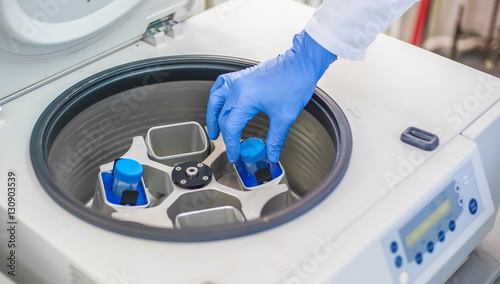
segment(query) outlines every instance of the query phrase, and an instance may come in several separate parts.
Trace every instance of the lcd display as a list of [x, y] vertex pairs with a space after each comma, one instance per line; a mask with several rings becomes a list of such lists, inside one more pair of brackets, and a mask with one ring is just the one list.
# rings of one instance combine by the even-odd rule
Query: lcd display
[[450, 199], [448, 199], [443, 203], [427, 218], [412, 231], [405, 239], [406, 245], [410, 248], [421, 239], [421, 237], [425, 235], [429, 230], [431, 228], [452, 208], [452, 204]]

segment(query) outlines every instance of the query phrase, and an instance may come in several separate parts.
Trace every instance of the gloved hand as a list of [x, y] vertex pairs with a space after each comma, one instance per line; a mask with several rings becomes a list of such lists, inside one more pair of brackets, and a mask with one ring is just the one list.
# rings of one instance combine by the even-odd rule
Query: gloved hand
[[209, 139], [215, 140], [221, 131], [226, 145], [228, 158], [231, 163], [235, 163], [239, 160], [241, 133], [246, 124], [256, 115], [260, 112], [266, 113], [270, 120], [269, 129], [266, 140], [268, 160], [273, 163], [278, 162], [282, 148], [289, 130], [301, 111], [311, 98], [317, 82], [332, 62], [336, 60], [337, 56], [329, 52], [313, 40], [306, 32], [302, 31], [294, 37], [292, 48], [274, 58], [267, 61], [240, 71], [221, 75], [217, 79], [211, 89], [206, 118]]

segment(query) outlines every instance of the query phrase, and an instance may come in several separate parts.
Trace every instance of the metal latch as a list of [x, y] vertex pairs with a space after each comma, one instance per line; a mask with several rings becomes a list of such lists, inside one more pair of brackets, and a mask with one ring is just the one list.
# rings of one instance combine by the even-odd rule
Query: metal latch
[[182, 34], [182, 26], [177, 21], [173, 20], [173, 14], [162, 19], [153, 22], [149, 24], [147, 30], [143, 36], [142, 40], [152, 45], [157, 46], [165, 43], [165, 36], [167, 35], [174, 38]]

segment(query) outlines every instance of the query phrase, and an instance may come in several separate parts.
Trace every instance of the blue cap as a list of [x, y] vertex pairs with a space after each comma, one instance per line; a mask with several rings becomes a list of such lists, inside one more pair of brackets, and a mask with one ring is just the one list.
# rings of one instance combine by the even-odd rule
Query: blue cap
[[241, 142], [240, 150], [241, 156], [241, 160], [246, 163], [253, 163], [259, 161], [266, 156], [266, 150], [264, 142], [261, 139], [257, 138], [250, 138]]
[[120, 159], [115, 163], [113, 173], [116, 179], [123, 182], [131, 184], [139, 182], [142, 176], [143, 172], [143, 166], [135, 160], [129, 159]]

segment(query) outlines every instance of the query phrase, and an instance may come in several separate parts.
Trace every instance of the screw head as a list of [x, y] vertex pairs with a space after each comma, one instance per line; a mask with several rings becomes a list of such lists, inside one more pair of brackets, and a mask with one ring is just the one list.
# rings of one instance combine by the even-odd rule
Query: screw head
[[202, 168], [204, 165], [202, 163], [198, 163], [197, 166], [197, 167]]
[[186, 173], [187, 178], [191, 179], [197, 177], [199, 173], [199, 172], [198, 168], [194, 167], [188, 167], [186, 170], [185, 175]]
[[183, 180], [180, 181], [181, 184], [186, 184], [187, 182], [187, 181], [183, 179]]
[[175, 170], [180, 171], [182, 170], [182, 168], [178, 166], [178, 167], [175, 168]]
[[207, 180], [210, 178], [207, 176], [203, 176], [202, 179], [206, 181]]

